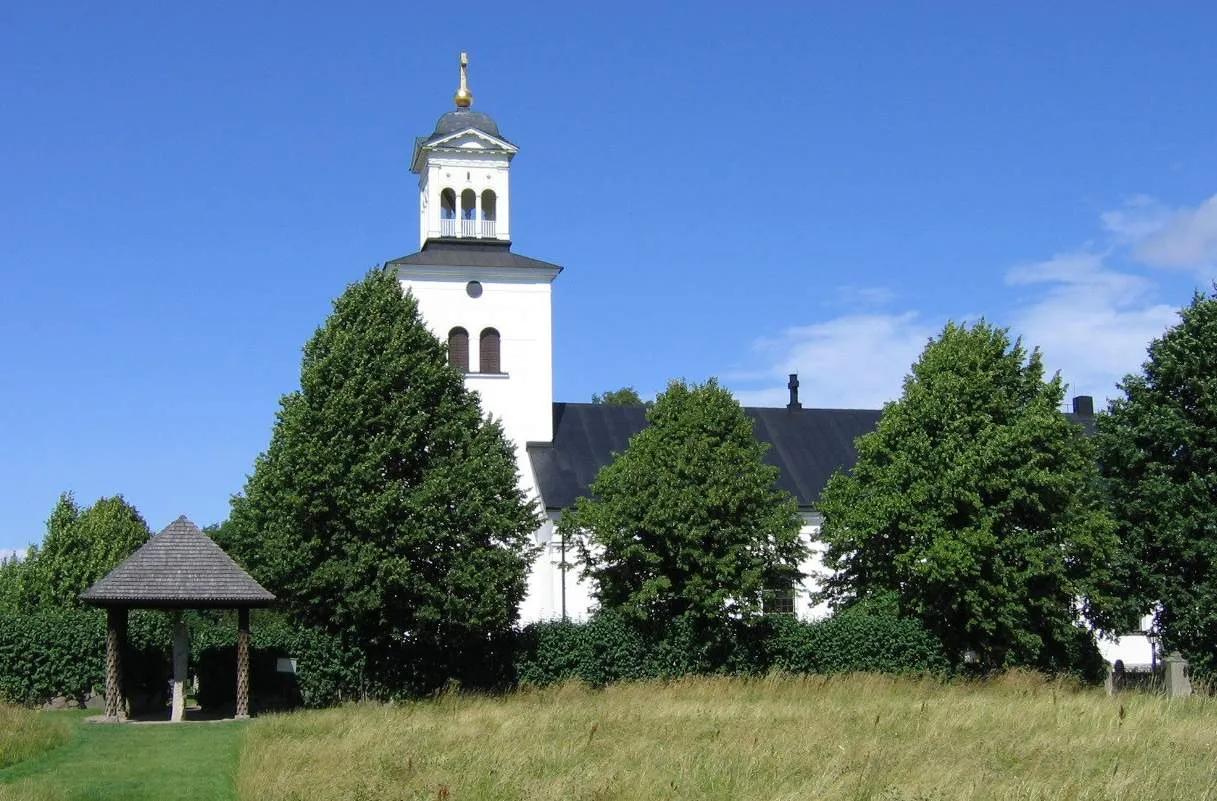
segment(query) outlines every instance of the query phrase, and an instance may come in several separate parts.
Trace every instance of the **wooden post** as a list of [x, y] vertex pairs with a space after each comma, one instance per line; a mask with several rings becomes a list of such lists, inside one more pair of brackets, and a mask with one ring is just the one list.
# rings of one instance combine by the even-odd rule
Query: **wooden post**
[[188, 631], [182, 612], [178, 610], [172, 614], [173, 626], [172, 661], [173, 668], [171, 721], [178, 722], [184, 720], [185, 696], [185, 686], [189, 654], [189, 646]]
[[249, 668], [250, 612], [248, 608], [239, 608], [238, 614], [237, 665], [237, 686], [235, 718], [240, 719], [245, 719], [249, 717]]
[[122, 695], [122, 674], [121, 663], [126, 631], [127, 607], [107, 607], [107, 643], [105, 700], [106, 706], [106, 717], [115, 721], [123, 720], [127, 717]]

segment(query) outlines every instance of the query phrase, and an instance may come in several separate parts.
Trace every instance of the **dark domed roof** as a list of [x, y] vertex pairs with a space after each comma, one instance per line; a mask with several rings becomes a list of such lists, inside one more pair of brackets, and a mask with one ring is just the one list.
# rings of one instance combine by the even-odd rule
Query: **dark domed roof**
[[487, 114], [467, 108], [458, 108], [441, 116], [437, 122], [434, 133], [431, 138], [446, 135], [473, 128], [498, 138], [502, 138], [499, 129], [495, 121]]

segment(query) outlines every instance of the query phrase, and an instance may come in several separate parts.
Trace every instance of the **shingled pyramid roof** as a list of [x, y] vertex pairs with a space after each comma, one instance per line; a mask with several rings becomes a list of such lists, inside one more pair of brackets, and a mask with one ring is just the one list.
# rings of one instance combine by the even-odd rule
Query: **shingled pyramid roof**
[[276, 599], [244, 571], [209, 537], [185, 516], [181, 516], [162, 531], [151, 538], [123, 562], [81, 594], [81, 601], [98, 606], [167, 607], [247, 607], [268, 605]]

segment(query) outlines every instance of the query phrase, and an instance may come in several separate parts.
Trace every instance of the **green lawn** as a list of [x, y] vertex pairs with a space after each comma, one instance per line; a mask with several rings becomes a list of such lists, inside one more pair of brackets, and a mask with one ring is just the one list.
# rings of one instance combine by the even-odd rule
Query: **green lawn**
[[125, 801], [192, 801], [222, 801], [235, 798], [234, 778], [245, 722], [191, 723], [172, 725], [111, 725], [84, 722], [84, 713], [43, 713], [72, 721], [69, 736], [65, 744], [0, 771], [0, 799], [19, 801], [100, 801], [119, 798]]

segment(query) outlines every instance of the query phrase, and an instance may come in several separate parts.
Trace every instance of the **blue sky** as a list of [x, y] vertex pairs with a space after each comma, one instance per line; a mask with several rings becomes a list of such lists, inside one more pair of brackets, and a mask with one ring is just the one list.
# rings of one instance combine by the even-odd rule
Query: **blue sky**
[[1196, 289], [1209, 287], [1217, 260], [1217, 9], [1210, 3], [935, 4], [932, 12], [897, 3], [450, 4], [265, 2], [192, 4], [49, 2], [0, 6], [0, 348], [0, 550], [39, 541], [57, 493], [71, 489], [82, 502], [122, 492], [157, 530], [183, 512], [202, 525], [220, 520], [269, 436], [279, 396], [297, 386], [300, 349], [344, 287], [376, 264], [417, 250], [417, 186], [408, 166], [412, 142], [450, 108], [459, 50], [470, 51], [475, 108], [490, 113], [521, 151], [512, 168], [514, 249], [567, 267], [554, 290], [556, 400], [579, 400], [626, 384], [652, 395], [669, 379], [719, 377], [748, 403], [782, 403], [786, 372], [800, 371], [805, 406], [875, 406], [893, 397], [925, 341], [949, 319], [989, 318], [1038, 345], [1075, 391], [1106, 398]]

